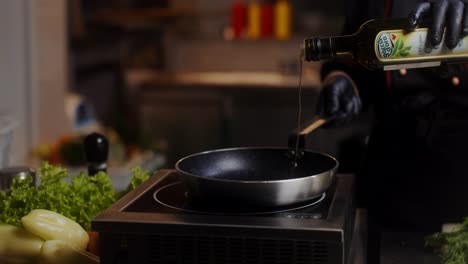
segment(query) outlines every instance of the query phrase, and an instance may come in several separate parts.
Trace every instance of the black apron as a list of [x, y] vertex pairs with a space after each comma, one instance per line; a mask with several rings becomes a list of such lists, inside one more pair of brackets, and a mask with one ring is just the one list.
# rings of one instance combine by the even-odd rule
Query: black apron
[[[369, 143], [366, 166], [364, 175], [367, 189], [369, 209], [378, 219], [383, 226], [405, 228], [413, 230], [439, 230], [442, 224], [448, 222], [459, 222], [468, 216], [468, 82], [464, 65], [453, 67], [456, 71], [443, 76], [438, 69], [410, 70], [407, 76], [402, 76], [397, 72], [392, 72], [393, 81], [392, 90], [383, 92], [376, 105], [376, 119]], [[461, 83], [457, 88], [450, 84], [452, 75], [460, 75]]]
[[[364, 196], [364, 203], [369, 207], [369, 214], [375, 216], [381, 225], [402, 229], [430, 231], [440, 230], [441, 224], [448, 222], [459, 222], [468, 216], [468, 72], [465, 65], [454, 65], [443, 67], [409, 70], [407, 75], [402, 75], [397, 71], [388, 72], [374, 71], [367, 71], [358, 66], [341, 61], [333, 61], [325, 64], [322, 68], [323, 76], [336, 69], [344, 70], [350, 74], [358, 86], [364, 105], [373, 105], [376, 117], [368, 145], [365, 166], [357, 178], [358, 196]], [[343, 34], [353, 34], [363, 22], [373, 18], [405, 18], [422, 0], [351, 0], [346, 2], [346, 20]], [[459, 87], [454, 87], [451, 83], [452, 76], [458, 76], [461, 80]]]

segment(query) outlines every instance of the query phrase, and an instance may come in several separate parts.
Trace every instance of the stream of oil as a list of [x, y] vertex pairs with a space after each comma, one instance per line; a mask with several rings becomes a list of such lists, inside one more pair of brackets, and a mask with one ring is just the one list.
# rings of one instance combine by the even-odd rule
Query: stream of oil
[[[301, 124], [302, 114], [302, 85], [303, 65], [303, 60], [304, 59], [300, 58], [299, 81], [298, 86], [298, 105], [297, 122], [297, 126], [298, 132], [299, 132]], [[299, 156], [298, 154], [299, 148], [299, 133], [296, 137], [295, 149], [294, 162], [293, 161], [294, 167], [298, 167], [298, 160], [297, 160]]]

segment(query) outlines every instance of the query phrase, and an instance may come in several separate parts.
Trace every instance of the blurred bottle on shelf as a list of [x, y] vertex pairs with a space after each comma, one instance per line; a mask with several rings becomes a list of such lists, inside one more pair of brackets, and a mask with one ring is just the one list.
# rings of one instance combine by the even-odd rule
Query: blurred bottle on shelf
[[251, 0], [248, 5], [247, 8], [247, 34], [248, 38], [253, 39], [259, 39], [261, 36], [261, 7], [257, 0]]
[[261, 34], [262, 38], [269, 38], [272, 36], [273, 30], [273, 5], [272, 0], [266, 0], [262, 2], [261, 11]]
[[292, 24], [291, 20], [292, 18], [292, 9], [290, 4], [288, 0], [277, 0], [274, 6], [274, 34], [276, 39], [281, 40], [285, 40], [291, 38]]
[[106, 173], [107, 169], [107, 163], [109, 152], [109, 142], [107, 138], [103, 135], [98, 133], [91, 133], [85, 137], [83, 144], [84, 146], [84, 150], [88, 167], [88, 175], [92, 176], [96, 174], [101, 171]]
[[235, 0], [232, 5], [231, 10], [231, 24], [233, 35], [234, 38], [237, 39], [243, 37], [246, 25], [246, 7], [243, 0]]

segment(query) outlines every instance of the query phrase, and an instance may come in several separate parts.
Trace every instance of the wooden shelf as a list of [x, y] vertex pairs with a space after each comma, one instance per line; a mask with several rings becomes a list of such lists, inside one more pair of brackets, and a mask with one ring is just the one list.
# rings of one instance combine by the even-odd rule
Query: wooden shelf
[[172, 21], [172, 20], [182, 18], [214, 17], [219, 17], [229, 15], [229, 10], [198, 11], [191, 9], [158, 8], [132, 8], [130, 9], [111, 9], [98, 12], [94, 16], [89, 19], [89, 22], [94, 23], [109, 24], [128, 28], [131, 27], [152, 24], [159, 24]]

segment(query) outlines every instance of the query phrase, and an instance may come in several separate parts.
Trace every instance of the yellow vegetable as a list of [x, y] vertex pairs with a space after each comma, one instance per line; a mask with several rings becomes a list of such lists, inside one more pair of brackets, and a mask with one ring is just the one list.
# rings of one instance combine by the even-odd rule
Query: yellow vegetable
[[23, 229], [12, 225], [0, 224], [0, 263], [36, 263], [41, 251], [42, 246], [44, 241], [39, 237], [35, 235], [30, 233]]
[[76, 222], [60, 214], [47, 210], [37, 209], [32, 211], [21, 219], [23, 225], [26, 230], [40, 237], [45, 240], [62, 240], [70, 243], [83, 250], [87, 247], [89, 241], [89, 237], [86, 231]]
[[99, 263], [99, 258], [77, 247], [72, 244], [65, 241], [59, 240], [47, 240], [43, 245], [40, 258], [40, 264], [95, 264]]

